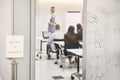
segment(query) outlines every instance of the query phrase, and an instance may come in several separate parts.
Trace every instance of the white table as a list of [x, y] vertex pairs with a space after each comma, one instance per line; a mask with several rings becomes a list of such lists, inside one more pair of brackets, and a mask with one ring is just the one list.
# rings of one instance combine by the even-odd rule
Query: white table
[[72, 52], [74, 54], [78, 56], [82, 56], [83, 54], [83, 49], [67, 49], [68, 52]]
[[83, 74], [79, 74], [79, 58], [82, 58], [83, 56], [83, 49], [67, 49], [67, 51], [72, 53], [73, 54], [77, 56], [77, 72], [76, 72], [72, 74], [71, 75], [71, 79], [73, 80], [75, 78], [72, 76], [75, 76], [79, 78], [79, 79], [80, 80], [80, 78], [82, 75]]

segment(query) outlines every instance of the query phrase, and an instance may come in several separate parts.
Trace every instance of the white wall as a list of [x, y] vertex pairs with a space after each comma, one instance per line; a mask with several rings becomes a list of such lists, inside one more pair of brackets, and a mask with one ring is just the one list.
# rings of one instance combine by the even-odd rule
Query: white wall
[[86, 31], [87, 36], [86, 37], [87, 41], [86, 46], [87, 53], [86, 76], [86, 80], [120, 80], [120, 75], [119, 77], [120, 71], [120, 36], [120, 15], [119, 17], [120, 9], [120, 1], [118, 0], [87, 0], [87, 22]]
[[65, 29], [65, 22], [66, 18], [65, 20], [66, 14], [66, 12], [69, 11], [73, 10], [74, 12], [74, 10], [79, 11], [81, 11], [83, 6], [81, 1], [83, 0], [76, 0], [72, 1], [72, 0], [71, 1], [59, 0], [55, 1], [57, 0], [50, 1], [46, 0], [37, 0], [36, 5], [36, 36], [40, 36], [39, 37], [41, 36], [41, 32], [43, 31], [47, 31], [48, 29], [48, 19], [49, 21], [48, 16], [49, 13], [50, 15], [50, 8], [51, 6], [55, 6], [56, 21], [56, 23], [60, 24], [61, 28], [61, 29], [64, 33]]
[[[51, 6], [55, 6], [56, 21], [56, 23], [60, 24], [61, 28], [61, 31], [65, 33], [66, 29], [65, 26], [66, 28], [66, 12], [69, 11], [80, 11], [82, 12], [83, 5], [82, 0], [73, 0], [75, 1], [71, 0], [68, 1], [64, 0], [55, 0], [51, 1], [45, 0], [36, 0], [36, 36], [38, 37], [42, 37], [42, 31], [47, 31], [48, 29], [48, 23], [49, 17], [48, 19], [48, 14], [50, 14], [50, 8]], [[39, 48], [39, 42], [40, 41], [36, 40], [36, 47], [38, 51]]]
[[11, 24], [12, 26], [11, 21], [11, 0], [0, 0], [0, 74], [1, 80], [11, 80], [11, 65], [10, 61], [6, 60], [6, 53], [5, 55], [6, 51], [5, 52], [6, 49], [6, 35], [11, 34]]

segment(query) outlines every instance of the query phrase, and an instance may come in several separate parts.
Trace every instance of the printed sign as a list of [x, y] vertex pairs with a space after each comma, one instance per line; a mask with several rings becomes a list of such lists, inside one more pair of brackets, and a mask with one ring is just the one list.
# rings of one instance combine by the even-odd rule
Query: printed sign
[[9, 58], [22, 58], [24, 55], [24, 36], [16, 36], [10, 35], [12, 36], [7, 36], [6, 41], [6, 57]]

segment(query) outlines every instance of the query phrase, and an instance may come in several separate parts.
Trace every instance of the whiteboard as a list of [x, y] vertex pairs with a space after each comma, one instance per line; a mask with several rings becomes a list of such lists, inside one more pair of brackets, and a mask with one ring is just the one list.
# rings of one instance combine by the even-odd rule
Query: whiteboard
[[69, 26], [72, 25], [75, 27], [75, 33], [76, 31], [76, 24], [83, 22], [82, 21], [82, 13], [79, 11], [67, 11], [66, 14], [66, 16], [65, 20], [66, 18], [65, 23], [65, 32], [67, 32]]

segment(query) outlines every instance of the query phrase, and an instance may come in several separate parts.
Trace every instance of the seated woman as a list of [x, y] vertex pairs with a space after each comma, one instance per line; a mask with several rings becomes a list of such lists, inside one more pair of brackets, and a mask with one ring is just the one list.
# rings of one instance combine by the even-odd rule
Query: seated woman
[[65, 47], [64, 52], [65, 56], [68, 56], [70, 66], [68, 67], [71, 67], [71, 64], [74, 62], [71, 61], [72, 55], [73, 57], [72, 53], [67, 51], [66, 49], [70, 49], [81, 48], [81, 46], [78, 41], [77, 36], [74, 31], [74, 26], [69, 26], [68, 31], [64, 36], [64, 43], [65, 41], [64, 49]]
[[77, 39], [80, 41], [84, 40], [83, 39], [83, 29], [81, 24], [79, 23], [76, 25], [77, 29]]

